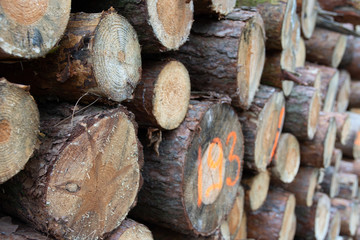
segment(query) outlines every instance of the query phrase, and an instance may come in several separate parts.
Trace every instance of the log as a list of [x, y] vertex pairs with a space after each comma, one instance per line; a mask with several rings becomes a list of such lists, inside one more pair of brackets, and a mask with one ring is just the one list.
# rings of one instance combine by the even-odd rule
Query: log
[[346, 35], [340, 34], [326, 29], [320, 28], [315, 28], [315, 29], [311, 38], [305, 41], [306, 47], [306, 52], [307, 56], [306, 57], [307, 61], [309, 61], [336, 68], [338, 67], [344, 54], [346, 47], [347, 40]]
[[247, 212], [247, 224], [248, 238], [261, 239], [291, 239], [288, 236], [291, 230], [295, 207], [295, 198], [293, 194], [279, 190], [271, 190], [265, 203], [259, 210], [251, 212]]
[[242, 229], [242, 222], [244, 213], [244, 209], [245, 195], [243, 187], [239, 186], [237, 196], [235, 200], [234, 204], [227, 218], [227, 222], [229, 227], [229, 231], [230, 239], [240, 239], [236, 237], [240, 234], [240, 233]]
[[339, 172], [346, 173], [354, 174], [360, 177], [360, 159], [356, 159], [358, 160], [348, 161], [344, 161], [344, 160], [340, 162]]
[[340, 176], [339, 174], [334, 167], [329, 167], [324, 170], [324, 176], [323, 180], [320, 184], [321, 186], [321, 190], [325, 193], [331, 198], [333, 198], [339, 195], [340, 189]]
[[295, 51], [295, 64], [296, 68], [303, 67], [305, 66], [306, 58], [306, 47], [304, 39], [301, 36], [299, 42], [298, 46]]
[[321, 107], [321, 101], [320, 94], [318, 90], [312, 87], [297, 85], [299, 86], [294, 87], [290, 95], [286, 100], [286, 109], [284, 125], [283, 131], [289, 132], [295, 135], [299, 139], [310, 140], [314, 138], [317, 128], [319, 115]]
[[337, 196], [337, 197], [351, 200], [357, 197], [358, 193], [358, 176], [354, 174], [348, 173], [344, 173], [340, 172], [339, 175], [339, 193]]
[[295, 178], [293, 182], [289, 183], [284, 183], [274, 178], [271, 179], [271, 185], [278, 187], [294, 194], [296, 199], [296, 204], [305, 206], [310, 207], [313, 203], [313, 198], [316, 188], [318, 182], [319, 174], [319, 169], [310, 167], [300, 167], [298, 173]]
[[316, 8], [317, 1], [315, 0], [297, 0], [297, 11], [300, 16], [302, 35], [307, 39], [311, 38], [312, 35], [316, 25], [316, 21], [318, 12]]
[[27, 59], [41, 57], [48, 53], [56, 44], [62, 36], [69, 20], [71, 0], [59, 0], [61, 1], [45, 0], [37, 1], [33, 0], [29, 1], [14, 0], [6, 0], [0, 2], [0, 14], [2, 18], [0, 25], [1, 32], [0, 35], [0, 59], [5, 59], [20, 58]]
[[339, 81], [338, 85], [339, 87], [336, 99], [335, 107], [334, 108], [336, 112], [345, 112], [347, 109], [349, 105], [350, 96], [351, 88], [351, 77], [349, 73], [345, 70], [341, 70], [339, 74]]
[[291, 134], [287, 133], [280, 134], [280, 136], [276, 152], [273, 160], [271, 164], [271, 168], [272, 176], [277, 178], [281, 181], [285, 183], [289, 183], [293, 181], [298, 172], [300, 164], [300, 148], [299, 143], [295, 137]]
[[301, 80], [296, 83], [300, 85], [315, 87], [313, 88], [320, 90], [321, 88], [321, 80], [322, 74], [320, 70], [320, 69], [317, 68], [308, 64], [304, 64], [306, 65], [303, 67], [298, 67], [296, 68], [296, 72], [300, 75], [298, 79]]
[[335, 21], [346, 23], [351, 23], [355, 25], [359, 25], [360, 23], [360, 5], [358, 1], [354, 0], [334, 0], [330, 1], [324, 0], [319, 0], [320, 7], [328, 11], [333, 11], [338, 14], [334, 17]]
[[348, 49], [347, 55], [344, 59], [342, 63], [342, 67], [344, 67], [350, 74], [352, 79], [360, 79], [360, 54], [359, 50], [360, 46], [360, 38], [356, 38], [354, 37], [349, 40], [348, 44], [350, 44], [350, 46]]
[[318, 128], [314, 137], [312, 140], [306, 140], [301, 142], [300, 145], [301, 161], [301, 165], [312, 166], [320, 168], [324, 167], [328, 167], [330, 164], [331, 158], [335, 144], [336, 136], [336, 123], [333, 118], [327, 119], [329, 118], [324, 117], [324, 113], [320, 112], [319, 119]]
[[245, 163], [245, 167], [258, 171], [265, 171], [266, 168], [270, 163], [274, 155], [282, 129], [285, 112], [285, 102], [283, 94], [277, 90], [277, 89], [261, 85], [249, 110], [248, 111], [238, 112], [239, 119], [242, 125], [242, 129], [244, 134], [245, 148], [244, 159]]
[[143, 66], [142, 79], [134, 91], [134, 95], [133, 99], [123, 103], [135, 114], [137, 123], [142, 126], [156, 127], [161, 129], [170, 130], [177, 128], [181, 123], [185, 117], [188, 108], [190, 97], [190, 78], [188, 73], [183, 64], [177, 61], [171, 60], [172, 61], [156, 62], [146, 62]]
[[254, 11], [246, 11], [237, 9], [220, 21], [205, 19], [200, 19], [194, 23], [189, 41], [171, 56], [182, 62], [189, 71], [191, 78], [192, 90], [209, 91], [214, 91], [227, 94], [232, 98], [232, 104], [237, 107], [247, 109], [252, 102], [259, 85], [265, 58], [265, 35], [263, 22], [260, 14]]
[[349, 105], [350, 108], [359, 108], [360, 106], [360, 81], [352, 81], [351, 84], [350, 98]]
[[349, 140], [351, 132], [350, 130], [351, 128], [351, 121], [350, 117], [348, 113], [330, 112], [325, 112], [327, 113], [323, 113], [322, 117], [330, 120], [332, 118], [335, 120], [336, 124], [336, 139], [337, 143], [344, 144], [346, 144], [348, 138]]
[[301, 205], [297, 205], [295, 210], [297, 219], [296, 233], [296, 237], [304, 239], [324, 239], [326, 235], [329, 226], [330, 216], [330, 198], [326, 194], [320, 193], [316, 193], [314, 197], [314, 204], [310, 207], [303, 206]]
[[[132, 115], [121, 107], [115, 109], [105, 110], [94, 107], [89, 108], [77, 115], [72, 115], [72, 108], [68, 105], [53, 106], [48, 101], [41, 112], [41, 120], [42, 144], [39, 149], [30, 160], [23, 171], [1, 186], [0, 192], [3, 211], [17, 216], [33, 225], [39, 230], [50, 234], [59, 239], [71, 239], [100, 238], [120, 225], [130, 209], [134, 205], [141, 182], [140, 167], [142, 163], [142, 155], [141, 146], [137, 139], [137, 128]], [[64, 118], [65, 114], [70, 117]]]
[[344, 199], [338, 198], [333, 198], [332, 200], [331, 198], [331, 203], [332, 207], [335, 207], [340, 212], [341, 216], [341, 227], [340, 234], [343, 235], [350, 236], [354, 236], [356, 232], [357, 228], [359, 224], [359, 210], [360, 212], [359, 204], [351, 200]]
[[335, 208], [331, 207], [330, 210], [330, 218], [329, 227], [327, 233], [327, 235], [325, 239], [330, 240], [336, 240], [340, 233], [341, 223], [341, 215], [339, 211]]
[[236, 4], [236, 0], [194, 0], [194, 14], [205, 15], [215, 15], [221, 17], [225, 16], [230, 13], [231, 13], [234, 8]]
[[[155, 149], [148, 147], [144, 149], [145, 163], [143, 171], [144, 185], [139, 194], [138, 204], [132, 212], [133, 217], [165, 227], [184, 234], [208, 236], [214, 233], [224, 218], [230, 211], [235, 200], [243, 166], [243, 137], [240, 124], [236, 114], [224, 98], [205, 101], [192, 100], [186, 117], [183, 123], [175, 130], [163, 132], [162, 140]], [[144, 145], [148, 145], [149, 139], [141, 134]]]
[[141, 74], [141, 65], [140, 46], [138, 42], [136, 33], [132, 27], [125, 18], [119, 15], [112, 9], [108, 11], [94, 14], [78, 13], [72, 14], [65, 34], [58, 46], [54, 51], [45, 58], [26, 63], [6, 64], [1, 65], [0, 69], [4, 76], [7, 76], [9, 81], [31, 84], [32, 94], [37, 95], [56, 97], [75, 102], [80, 98], [83, 100], [92, 101], [100, 97], [119, 102], [132, 97], [132, 93], [140, 78]]
[[107, 240], [139, 240], [137, 239], [146, 240], [153, 240], [152, 234], [151, 232], [146, 226], [128, 218], [123, 221], [122, 222], [120, 226], [110, 234], [109, 235], [106, 239]]
[[37, 106], [31, 95], [30, 95], [26, 86], [18, 85], [10, 83], [5, 78], [0, 78], [0, 184], [6, 181], [22, 170], [34, 151], [39, 146], [38, 138], [39, 132], [39, 114]]
[[178, 50], [179, 47], [185, 43], [189, 36], [193, 21], [193, 10], [194, 8], [192, 0], [187, 1], [179, 0], [171, 2], [164, 0], [146, 0], [142, 1], [124, 0], [108, 0], [104, 1], [90, 0], [73, 0], [72, 11], [79, 12], [99, 12], [110, 7], [114, 7], [121, 15], [125, 16], [135, 29], [139, 37], [139, 40], [142, 47], [142, 52], [147, 54], [174, 50]]
[[258, 173], [255, 175], [252, 174], [244, 175], [242, 180], [241, 183], [243, 185], [245, 192], [245, 209], [249, 211], [249, 210], [254, 211], [258, 210], [264, 203], [267, 197], [269, 189], [270, 183], [270, 173], [269, 171], [266, 171]]
[[245, 212], [244, 212], [241, 222], [241, 227], [234, 239], [231, 240], [242, 239], [246, 239], [247, 237], [247, 216]]
[[[353, 60], [354, 52], [354, 44], [353, 44], [356, 38], [353, 36], [349, 35], [347, 38], [347, 42], [345, 52], [343, 57], [339, 66], [340, 68], [344, 68], [350, 64], [351, 64], [352, 60]], [[351, 23], [351, 27], [350, 30], [353, 30], [353, 26]]]
[[333, 166], [334, 167], [334, 171], [337, 172], [342, 172], [340, 171], [339, 170], [341, 165], [342, 159], [342, 151], [339, 149], [335, 148], [333, 152], [332, 159], [331, 157], [331, 162], [330, 166]]
[[342, 150], [344, 156], [345, 156], [356, 159], [360, 157], [360, 114], [349, 112], [346, 113], [348, 114], [350, 120], [347, 137], [343, 144], [336, 142], [336, 147]]

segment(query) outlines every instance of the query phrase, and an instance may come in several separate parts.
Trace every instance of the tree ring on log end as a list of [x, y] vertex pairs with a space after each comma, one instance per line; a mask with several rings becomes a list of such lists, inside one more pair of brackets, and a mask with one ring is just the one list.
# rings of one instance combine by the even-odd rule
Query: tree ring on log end
[[245, 107], [248, 108], [252, 102], [259, 86], [261, 77], [263, 70], [265, 62], [265, 35], [264, 24], [259, 14], [256, 14], [254, 18], [246, 23], [244, 30], [241, 34], [238, 51], [237, 60], [238, 69], [237, 74], [237, 79], [239, 95], [239, 100], [241, 104], [245, 104]]
[[315, 235], [316, 239], [324, 239], [326, 235], [329, 226], [330, 216], [330, 209], [331, 205], [329, 197], [325, 194], [321, 194], [320, 198], [318, 199], [316, 211], [315, 216], [315, 227], [314, 225], [315, 231]]
[[[70, 144], [64, 146], [51, 171], [46, 193], [46, 207], [51, 217], [48, 221], [56, 221], [50, 226], [57, 226], [56, 229], [50, 229], [53, 233], [67, 239], [84, 239], [92, 234], [99, 237], [119, 226], [127, 214], [136, 199], [140, 183], [140, 176], [138, 160], [139, 150], [135, 127], [126, 114], [113, 109], [110, 113], [95, 116], [94, 121], [81, 129], [73, 136]], [[71, 184], [77, 184], [77, 191], [70, 191], [65, 187]], [[72, 164], [75, 160], [82, 164]], [[62, 219], [62, 224], [58, 224], [58, 219]]]
[[315, 28], [318, 11], [316, 5], [317, 0], [302, 0], [301, 17], [301, 25], [303, 34], [305, 38], [309, 39], [311, 36]]
[[313, 203], [313, 199], [317, 184], [318, 184], [319, 175], [320, 173], [318, 169], [313, 169], [312, 174], [310, 176], [309, 185], [306, 198], [306, 205], [307, 207], [311, 207]]
[[282, 222], [281, 229], [279, 233], [279, 240], [283, 240], [290, 239], [289, 234], [293, 226], [293, 219], [295, 215], [295, 211], [296, 201], [295, 196], [292, 194], [290, 194], [287, 200], [286, 205], [283, 216]]
[[296, 13], [296, 1], [294, 0], [288, 0], [286, 4], [286, 7], [284, 15], [282, 27], [281, 32], [281, 44], [283, 49], [287, 49], [291, 45], [289, 41], [291, 41], [291, 37], [293, 28], [293, 19]]
[[333, 109], [336, 99], [337, 92], [338, 90], [339, 76], [339, 72], [337, 69], [336, 72], [332, 77], [329, 83], [328, 89], [327, 90], [326, 95], [323, 106], [323, 111], [326, 112], [331, 112]]
[[347, 41], [347, 36], [341, 34], [335, 46], [333, 54], [331, 61], [331, 66], [335, 68], [337, 68], [339, 65], [342, 59], [345, 52]]
[[[243, 137], [240, 123], [234, 110], [228, 104], [215, 104], [210, 107], [204, 115], [197, 128], [199, 132], [193, 139], [187, 153], [184, 174], [184, 206], [191, 225], [195, 233], [204, 235], [208, 235], [215, 231], [225, 216], [230, 212], [233, 203], [235, 199], [241, 177], [243, 162]], [[212, 175], [204, 173], [204, 164], [208, 165], [208, 169], [216, 174]], [[215, 200], [213, 198], [212, 191], [219, 191]], [[214, 179], [203, 179], [209, 176], [218, 177]], [[211, 183], [211, 185], [202, 185], [206, 181]], [[218, 151], [215, 155], [214, 151]], [[206, 161], [202, 160], [206, 157]]]
[[340, 139], [340, 142], [342, 145], [346, 145], [347, 142], [350, 137], [351, 131], [350, 132], [351, 128], [351, 121], [350, 117], [346, 117], [346, 121], [345, 119], [343, 126], [342, 127]]
[[146, 0], [149, 17], [149, 23], [153, 29], [155, 35], [163, 46], [164, 46], [169, 50], [177, 50], [180, 46], [184, 44], [190, 34], [190, 30], [193, 22], [193, 1], [191, 0], [189, 2], [181, 0], [172, 1], [166, 0]]
[[236, 4], [236, 0], [211, 0], [212, 4], [211, 3], [212, 11], [219, 14], [220, 15], [226, 15], [230, 13], [234, 8]]
[[58, 42], [65, 30], [70, 14], [70, 8], [71, 0], [31, 0], [27, 1], [17, 0], [2, 0], [0, 3], [0, 27], [1, 31], [0, 36], [0, 52], [5, 53], [5, 57], [8, 55], [23, 58], [34, 58], [43, 56]]
[[267, 171], [263, 172], [261, 172], [256, 175], [252, 180], [251, 188], [249, 193], [250, 207], [252, 211], [255, 211], [259, 209], [264, 203], [267, 197], [270, 184], [270, 173]]
[[20, 171], [32, 155], [34, 150], [37, 145], [39, 130], [39, 114], [37, 106], [34, 100], [29, 93], [18, 87], [8, 82], [4, 79], [0, 79], [0, 167], [0, 183], [3, 183]]
[[190, 99], [190, 78], [188, 72], [182, 63], [175, 61], [171, 61], [162, 69], [159, 75], [154, 89], [153, 106], [153, 113], [159, 125], [163, 128], [169, 130], [174, 129], [179, 126], [185, 117], [187, 112]]
[[140, 47], [137, 36], [135, 31], [128, 21], [123, 17], [114, 12], [111, 12], [104, 17], [103, 17], [97, 27], [95, 35], [92, 56], [95, 77], [99, 86], [99, 91], [102, 96], [106, 96], [115, 101], [122, 101], [131, 98], [133, 91], [139, 80], [141, 75], [141, 62]]
[[309, 107], [308, 127], [307, 131], [308, 131], [307, 135], [310, 140], [314, 138], [318, 124], [319, 115], [321, 107], [321, 101], [320, 92], [318, 91], [316, 91], [311, 100]]
[[328, 131], [327, 131], [324, 142], [323, 162], [324, 168], [327, 168], [330, 164], [333, 151], [335, 146], [336, 134], [336, 123], [334, 119], [331, 119], [329, 123]]

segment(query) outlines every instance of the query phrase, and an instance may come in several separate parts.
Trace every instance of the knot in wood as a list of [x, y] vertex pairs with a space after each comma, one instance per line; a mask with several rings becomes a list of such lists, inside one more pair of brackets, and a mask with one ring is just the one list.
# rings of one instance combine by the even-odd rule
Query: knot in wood
[[77, 184], [73, 183], [67, 183], [65, 187], [65, 188], [68, 192], [75, 193], [79, 191], [80, 189], [80, 188]]

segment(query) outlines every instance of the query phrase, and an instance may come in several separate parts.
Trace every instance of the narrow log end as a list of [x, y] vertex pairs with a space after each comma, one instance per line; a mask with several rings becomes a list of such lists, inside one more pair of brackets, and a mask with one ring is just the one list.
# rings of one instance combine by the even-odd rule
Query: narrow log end
[[331, 66], [335, 68], [337, 68], [339, 65], [342, 59], [345, 52], [346, 47], [347, 43], [347, 36], [345, 35], [341, 35], [338, 40], [336, 44], [334, 49], [333, 54], [331, 61]]
[[245, 195], [243, 187], [239, 186], [238, 191], [238, 195], [235, 200], [235, 202], [232, 209], [229, 214], [227, 220], [229, 228], [229, 232], [231, 237], [231, 239], [237, 239], [234, 237], [236, 237], [241, 228], [241, 223], [243, 218], [244, 210], [244, 205]]
[[295, 55], [296, 59], [295, 63], [296, 67], [303, 67], [305, 66], [306, 58], [306, 47], [304, 39], [301, 36], [300, 38], [297, 50]]
[[317, 205], [315, 219], [315, 227], [314, 225], [315, 231], [315, 235], [316, 239], [324, 239], [326, 235], [327, 231], [329, 227], [330, 215], [330, 206], [331, 208], [330, 198], [325, 194], [320, 194], [322, 195], [318, 198]]
[[334, 75], [332, 76], [327, 89], [324, 102], [323, 105], [323, 111], [326, 112], [332, 112], [334, 107], [338, 90], [339, 82], [339, 71], [334, 69], [336, 71]]
[[318, 91], [316, 91], [311, 100], [309, 107], [309, 112], [307, 133], [308, 137], [310, 140], [314, 138], [317, 128], [318, 125], [319, 115], [321, 107], [321, 99], [320, 92]]
[[340, 143], [343, 145], [345, 145], [350, 137], [351, 131], [351, 121], [350, 117], [346, 117], [346, 120], [344, 122], [340, 135]]
[[211, 12], [217, 14], [215, 15], [224, 16], [230, 13], [234, 8], [236, 4], [236, 0], [211, 0]]
[[349, 221], [349, 231], [352, 237], [353, 236], [354, 236], [359, 225], [359, 220], [360, 206], [358, 202], [354, 201], [351, 205], [351, 209]]
[[351, 81], [351, 77], [349, 73], [345, 70], [341, 70], [340, 72], [339, 79], [339, 88], [336, 101], [336, 111], [341, 113], [346, 111], [348, 107], [350, 101]]
[[327, 235], [327, 239], [337, 239], [340, 233], [341, 223], [341, 216], [340, 212], [336, 211], [334, 215], [331, 216], [329, 227]]
[[291, 233], [294, 223], [294, 218], [296, 223], [295, 211], [296, 201], [295, 196], [292, 194], [290, 194], [287, 200], [286, 205], [283, 216], [281, 229], [279, 233], [279, 240], [282, 240], [291, 239], [291, 237], [292, 233]]
[[130, 219], [125, 219], [117, 229], [111, 233], [107, 240], [140, 240], [138, 239], [145, 240], [153, 240], [152, 234], [150, 230], [145, 226]]
[[334, 119], [332, 119], [331, 121], [330, 119], [329, 125], [325, 138], [324, 142], [323, 163], [323, 164], [326, 169], [329, 165], [330, 167], [331, 159], [335, 145], [336, 137], [336, 123]]
[[358, 131], [356, 137], [354, 141], [353, 147], [353, 151], [352, 151], [354, 159], [360, 159], [360, 131]]
[[309, 168], [309, 169], [311, 172], [310, 178], [309, 181], [309, 185], [307, 190], [306, 201], [306, 205], [307, 207], [311, 207], [313, 204], [313, 200], [317, 184], [318, 184], [319, 177], [320, 171], [317, 169], [313, 168]]
[[316, 25], [316, 21], [318, 13], [316, 5], [317, 1], [315, 0], [302, 0], [301, 17], [301, 22], [302, 32], [305, 38], [307, 39], [311, 38], [311, 37]]
[[249, 201], [251, 210], [254, 211], [258, 210], [264, 203], [266, 199], [268, 193], [270, 182], [270, 173], [267, 171], [263, 172], [261, 172], [251, 179], [251, 184], [249, 192]]
[[288, 97], [290, 95], [293, 88], [295, 84], [293, 81], [289, 80], [284, 80], [280, 83], [282, 84], [282, 90], [284, 94], [285, 97]]
[[281, 44], [283, 49], [288, 49], [291, 45], [293, 25], [295, 21], [294, 22], [294, 18], [298, 17], [296, 15], [296, 0], [288, 0], [290, 1], [286, 1], [286, 7], [282, 25], [281, 34]]

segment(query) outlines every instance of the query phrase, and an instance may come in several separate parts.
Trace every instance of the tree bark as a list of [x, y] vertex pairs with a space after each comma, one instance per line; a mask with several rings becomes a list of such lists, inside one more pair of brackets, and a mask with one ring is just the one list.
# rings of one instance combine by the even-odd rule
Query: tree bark
[[32, 94], [37, 95], [54, 96], [74, 102], [81, 98], [83, 100], [92, 101], [99, 97], [119, 102], [132, 97], [132, 93], [140, 78], [141, 74], [141, 63], [140, 48], [135, 31], [125, 18], [115, 13], [112, 8], [109, 11], [91, 14], [81, 13], [72, 14], [65, 34], [57, 48], [45, 58], [26, 63], [6, 64], [1, 65], [0, 68], [4, 76], [8, 76], [9, 81], [31, 84]]
[[300, 85], [315, 87], [313, 88], [320, 90], [321, 88], [321, 74], [322, 76], [320, 69], [316, 68], [317, 67], [312, 66], [307, 63], [304, 67], [298, 67], [297, 66], [296, 71], [301, 76], [297, 79], [301, 80], [296, 83]]
[[354, 0], [330, 0], [332, 1], [324, 0], [319, 0], [320, 7], [328, 11], [333, 11], [338, 14], [338, 15], [334, 17], [335, 21], [346, 23], [351, 23], [355, 25], [359, 25], [360, 23], [360, 5], [358, 1]]
[[346, 51], [344, 58], [341, 64], [341, 67], [345, 68], [350, 74], [352, 79], [360, 79], [360, 51], [359, 53], [360, 45], [360, 38], [354, 37], [349, 37], [348, 43], [347, 43], [349, 46]]
[[248, 109], [253, 100], [259, 85], [262, 71], [265, 59], [265, 38], [264, 25], [260, 14], [254, 11], [245, 11], [237, 9], [220, 21], [205, 19], [200, 19], [194, 23], [189, 41], [171, 56], [184, 63], [189, 71], [191, 77], [193, 90], [208, 91], [214, 91], [227, 94], [232, 98], [234, 106]]
[[123, 103], [135, 114], [137, 123], [142, 126], [146, 126], [157, 127], [161, 129], [170, 130], [177, 128], [181, 123], [185, 117], [189, 105], [190, 95], [190, 77], [184, 65], [177, 61], [156, 62], [146, 62], [143, 66], [142, 78], [135, 90], [133, 99]]
[[286, 100], [286, 110], [284, 126], [284, 131], [289, 132], [293, 134], [299, 139], [309, 140], [313, 139], [315, 135], [318, 122], [319, 114], [321, 107], [321, 101], [320, 94], [318, 90], [312, 87], [297, 85], [299, 86], [294, 87], [290, 95]]
[[335, 144], [336, 136], [336, 124], [334, 118], [328, 118], [324, 117], [324, 113], [320, 112], [319, 119], [318, 128], [314, 137], [312, 140], [307, 140], [300, 143], [301, 165], [311, 166], [321, 168], [327, 168], [330, 164], [331, 158]]
[[338, 198], [333, 198], [332, 200], [331, 198], [331, 203], [332, 207], [337, 208], [341, 215], [341, 227], [340, 234], [343, 235], [350, 236], [354, 236], [356, 232], [359, 222], [359, 204], [351, 200], [344, 199]]
[[298, 173], [300, 162], [300, 148], [299, 143], [295, 137], [291, 134], [287, 133], [280, 134], [280, 136], [276, 152], [273, 159], [271, 168], [272, 176], [276, 178], [285, 183], [289, 183], [293, 181]]
[[344, 160], [340, 162], [339, 172], [346, 173], [354, 174], [360, 177], [360, 159], [356, 159], [358, 160], [348, 161], [346, 161]]
[[269, 189], [270, 181], [270, 174], [269, 170], [264, 172], [260, 172], [255, 175], [252, 174], [244, 175], [242, 180], [241, 182], [244, 187], [245, 193], [245, 209], [248, 211], [255, 211], [259, 209], [264, 203], [267, 197]]
[[360, 157], [360, 114], [349, 112], [347, 112], [350, 121], [348, 131], [347, 137], [343, 144], [339, 143], [336, 144], [336, 147], [342, 150], [344, 156], [345, 156], [356, 159]]
[[39, 114], [37, 106], [34, 100], [28, 91], [28, 87], [20, 85], [13, 84], [9, 82], [4, 78], [0, 78], [0, 159], [0, 184], [6, 181], [22, 170], [29, 159], [39, 144], [38, 140], [39, 130]]
[[316, 21], [318, 12], [316, 8], [316, 5], [317, 1], [313, 0], [297, 0], [297, 11], [300, 16], [301, 26], [302, 32], [304, 37], [307, 39], [311, 38], [312, 35], [316, 25]]
[[53, 48], [63, 35], [69, 19], [71, 0], [62, 0], [58, 1], [50, 0], [42, 0], [38, 1], [32, 0], [28, 1], [14, 0], [3, 0], [0, 4], [0, 14], [2, 18], [0, 25], [0, 59], [23, 58], [27, 59], [40, 57], [45, 55]]
[[146, 0], [142, 1], [124, 0], [107, 0], [103, 1], [91, 0], [74, 0], [72, 6], [72, 11], [99, 12], [110, 7], [114, 7], [119, 13], [127, 18], [138, 34], [140, 43], [142, 47], [142, 52], [147, 54], [174, 50], [178, 50], [180, 46], [184, 44], [188, 38], [193, 21], [193, 1], [176, 0], [172, 2], [165, 0]]
[[320, 193], [316, 193], [314, 197], [314, 203], [310, 208], [305, 206], [297, 205], [295, 210], [297, 219], [296, 233], [296, 237], [304, 239], [324, 239], [326, 235], [328, 229], [330, 218], [330, 198], [326, 194]]
[[145, 240], [153, 240], [152, 234], [148, 228], [142, 224], [136, 222], [136, 221], [129, 219], [125, 219], [118, 228], [111, 233], [106, 239], [107, 240], [140, 240], [138, 239]]
[[[107, 110], [92, 107], [87, 109], [79, 115], [71, 115], [72, 110], [69, 105], [52, 106], [48, 101], [46, 108], [41, 111], [41, 119], [42, 145], [22, 171], [9, 181], [1, 186], [1, 199], [3, 211], [15, 214], [33, 225], [39, 230], [50, 234], [59, 239], [100, 238], [106, 233], [118, 227], [136, 201], [136, 197], [141, 184], [140, 167], [142, 163], [142, 151], [141, 146], [137, 139], [137, 130], [132, 115], [122, 108]], [[65, 114], [70, 117], [64, 118]]]
[[334, 109], [337, 112], [345, 112], [347, 109], [349, 105], [351, 88], [351, 77], [349, 73], [345, 70], [341, 70], [339, 74], [339, 81], [338, 85], [339, 87], [336, 99], [336, 101]]
[[340, 171], [339, 176], [339, 193], [337, 196], [337, 197], [351, 200], [356, 198], [358, 194], [358, 176], [354, 174], [348, 173], [341, 173]]
[[238, 112], [239, 118], [242, 125], [242, 129], [244, 134], [245, 148], [244, 158], [245, 162], [245, 167], [258, 171], [265, 171], [267, 166], [269, 165], [273, 158], [282, 129], [285, 112], [285, 102], [283, 94], [274, 88], [263, 86], [260, 87], [249, 110], [248, 111]]
[[348, 113], [331, 112], [330, 112], [323, 113], [323, 117], [330, 120], [332, 118], [335, 120], [336, 124], [336, 139], [337, 143], [344, 144], [346, 143], [347, 139], [349, 139], [351, 132], [350, 133], [351, 125], [351, 120]]
[[220, 17], [226, 16], [228, 14], [232, 12], [236, 4], [236, 0], [194, 0], [194, 13], [197, 15], [214, 15]]
[[[224, 99], [215, 99], [211, 101], [202, 101], [192, 100], [186, 117], [183, 123], [175, 130], [164, 132], [161, 141], [155, 149], [148, 147], [144, 149], [145, 163], [143, 172], [144, 180], [144, 186], [140, 192], [137, 207], [131, 212], [134, 217], [186, 234], [208, 236], [215, 232], [223, 219], [230, 211], [235, 200], [238, 186], [242, 174], [243, 144], [243, 137], [237, 115]], [[148, 145], [148, 140], [143, 139], [144, 145]]]
[[360, 106], [360, 81], [352, 81], [351, 84], [350, 100], [349, 107], [352, 108], [359, 108]]
[[323, 180], [320, 184], [321, 186], [321, 190], [325, 193], [331, 198], [338, 196], [340, 190], [340, 186], [339, 184], [340, 180], [340, 176], [339, 174], [334, 167], [329, 167], [324, 170], [324, 175]]
[[293, 194], [279, 190], [271, 190], [265, 203], [259, 210], [247, 213], [248, 220], [247, 223], [248, 238], [261, 239], [289, 239], [288, 236], [292, 226], [292, 221], [294, 216], [295, 204], [295, 198]]

